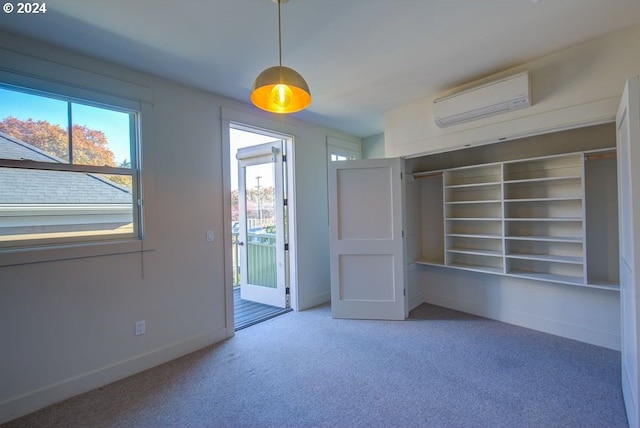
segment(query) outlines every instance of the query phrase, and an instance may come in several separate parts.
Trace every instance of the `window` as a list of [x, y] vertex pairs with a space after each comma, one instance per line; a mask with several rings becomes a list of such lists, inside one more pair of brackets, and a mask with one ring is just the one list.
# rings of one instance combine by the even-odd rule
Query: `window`
[[354, 142], [340, 139], [336, 137], [328, 136], [327, 139], [327, 153], [329, 162], [342, 161], [360, 159], [361, 157], [361, 144]]
[[118, 106], [105, 105], [83, 100], [7, 85], [0, 85], [0, 249], [51, 244], [137, 238], [141, 236], [140, 226], [139, 177], [137, 141], [139, 112]]
[[349, 156], [348, 155], [344, 155], [332, 153], [330, 155], [330, 160], [333, 161], [339, 161], [352, 160], [357, 158], [353, 155]]

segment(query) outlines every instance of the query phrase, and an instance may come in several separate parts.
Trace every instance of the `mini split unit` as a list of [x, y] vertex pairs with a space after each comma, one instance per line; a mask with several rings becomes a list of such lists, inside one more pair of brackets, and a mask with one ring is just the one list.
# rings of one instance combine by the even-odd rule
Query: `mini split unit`
[[531, 106], [529, 72], [524, 72], [474, 87], [452, 95], [434, 100], [433, 106], [434, 119], [437, 126], [441, 128], [475, 120]]

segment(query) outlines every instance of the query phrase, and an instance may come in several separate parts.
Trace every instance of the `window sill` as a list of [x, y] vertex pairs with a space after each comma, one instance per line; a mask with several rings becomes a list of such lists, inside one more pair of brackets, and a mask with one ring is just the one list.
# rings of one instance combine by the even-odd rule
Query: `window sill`
[[111, 241], [56, 245], [49, 246], [22, 248], [13, 248], [0, 250], [0, 267], [69, 260], [86, 258], [139, 253], [154, 251], [154, 249], [145, 248], [144, 241], [136, 239], [128, 240]]

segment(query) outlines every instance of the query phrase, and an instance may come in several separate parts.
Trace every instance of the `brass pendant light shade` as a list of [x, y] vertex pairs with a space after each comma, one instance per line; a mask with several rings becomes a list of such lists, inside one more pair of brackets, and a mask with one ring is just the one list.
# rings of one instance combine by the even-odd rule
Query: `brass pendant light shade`
[[311, 102], [311, 97], [308, 85], [304, 79], [299, 73], [292, 69], [282, 65], [281, 21], [280, 4], [289, 0], [272, 0], [278, 3], [279, 57], [279, 65], [268, 68], [259, 74], [253, 85], [251, 96], [251, 100], [254, 105], [259, 108], [270, 112], [284, 114], [292, 113], [300, 111], [306, 108]]
[[283, 66], [275, 66], [267, 69], [258, 75], [253, 86], [251, 97], [253, 104], [262, 109], [270, 112], [279, 113], [293, 113], [305, 109], [311, 102], [311, 95], [307, 84], [303, 77], [293, 69]]

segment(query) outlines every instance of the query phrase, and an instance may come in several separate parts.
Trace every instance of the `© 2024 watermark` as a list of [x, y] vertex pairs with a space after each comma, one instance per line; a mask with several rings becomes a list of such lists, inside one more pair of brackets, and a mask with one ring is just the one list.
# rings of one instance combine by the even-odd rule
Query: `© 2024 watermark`
[[47, 12], [46, 3], [32, 2], [4, 2], [2, 9], [5, 14], [43, 14]]

